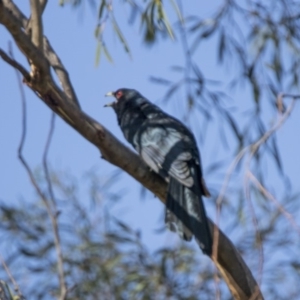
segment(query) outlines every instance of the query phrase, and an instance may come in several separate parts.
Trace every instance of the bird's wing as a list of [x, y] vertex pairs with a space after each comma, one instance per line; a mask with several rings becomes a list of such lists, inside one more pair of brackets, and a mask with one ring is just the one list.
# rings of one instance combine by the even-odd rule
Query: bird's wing
[[189, 163], [193, 158], [190, 147], [187, 142], [184, 141], [181, 133], [172, 128], [161, 126], [146, 126], [145, 130], [141, 130], [140, 137], [141, 140], [139, 144], [143, 146], [139, 150], [140, 154], [143, 159], [155, 172], [168, 174], [179, 182], [188, 187], [193, 186], [194, 182], [193, 175], [189, 167]]
[[[199, 154], [193, 145], [195, 142], [188, 129], [177, 120], [163, 112], [161, 109], [144, 98], [140, 98], [137, 104], [141, 112], [147, 119], [147, 124], [146, 128], [151, 128], [149, 133], [141, 129], [141, 134], [144, 135], [147, 145], [139, 149], [136, 148], [146, 163], [156, 172], [164, 177], [168, 174], [179, 182], [188, 187], [193, 186], [195, 178], [199, 181], [203, 195], [210, 198], [210, 194], [207, 188], [204, 180], [202, 176], [202, 172], [199, 159]], [[194, 159], [194, 163], [198, 166], [200, 171], [199, 178], [195, 174], [191, 174], [191, 170], [189, 164], [192, 159]]]

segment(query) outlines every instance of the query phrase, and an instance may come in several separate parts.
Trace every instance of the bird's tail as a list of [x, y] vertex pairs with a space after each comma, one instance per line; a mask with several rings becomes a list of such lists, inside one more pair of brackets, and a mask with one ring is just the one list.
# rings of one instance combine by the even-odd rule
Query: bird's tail
[[202, 198], [189, 188], [181, 184], [171, 177], [170, 179], [166, 207], [166, 212], [165, 221], [168, 228], [172, 231], [176, 231], [183, 240], [191, 241], [193, 234], [197, 242], [204, 253], [211, 256], [212, 250], [212, 238], [210, 232], [205, 210], [202, 200]]

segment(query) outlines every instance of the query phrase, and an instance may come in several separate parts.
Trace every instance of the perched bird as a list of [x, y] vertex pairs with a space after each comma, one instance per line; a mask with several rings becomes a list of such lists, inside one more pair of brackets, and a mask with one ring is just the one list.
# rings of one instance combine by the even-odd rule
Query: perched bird
[[118, 122], [125, 137], [132, 145], [139, 154], [145, 163], [168, 182], [168, 190], [166, 202], [166, 211], [165, 220], [166, 224], [169, 229], [178, 233], [185, 241], [190, 241], [194, 235], [203, 252], [210, 256], [212, 252], [212, 238], [210, 232], [205, 210], [202, 200], [202, 196], [210, 196], [202, 176], [202, 172], [199, 153], [195, 139], [189, 129], [178, 120], [164, 112], [157, 106], [152, 103], [135, 90], [131, 89], [122, 88], [114, 92], [107, 93], [106, 96], [114, 96], [116, 100], [113, 102], [105, 105], [113, 108], [117, 116]]

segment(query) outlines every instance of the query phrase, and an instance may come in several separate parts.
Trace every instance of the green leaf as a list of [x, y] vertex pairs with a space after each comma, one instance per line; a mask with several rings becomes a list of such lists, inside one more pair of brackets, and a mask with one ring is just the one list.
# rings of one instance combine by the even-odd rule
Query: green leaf
[[99, 40], [97, 46], [96, 50], [95, 63], [96, 68], [98, 66], [99, 66], [100, 59], [101, 55], [101, 47], [102, 49], [101, 45], [102, 46], [100, 41]]
[[99, 8], [98, 19], [102, 19], [101, 18], [103, 14], [104, 9], [106, 6], [106, 0], [102, 0], [101, 4]]
[[176, 2], [177, 1], [171, 0], [170, 0], [173, 7], [177, 15], [179, 20], [182, 24], [184, 23], [184, 19], [178, 6]]
[[125, 51], [131, 56], [131, 53], [128, 45], [115, 19], [113, 15], [112, 17], [112, 21], [113, 27], [116, 33], [124, 47]]
[[167, 31], [169, 35], [172, 40], [175, 40], [175, 37], [172, 29], [168, 19], [166, 15], [162, 9], [163, 13], [163, 21], [167, 30]]
[[113, 60], [105, 44], [102, 44], [103, 51], [105, 56], [110, 63], [113, 63]]
[[113, 63], [113, 60], [106, 46], [102, 41], [98, 41], [97, 47], [96, 49], [95, 66], [99, 66], [101, 56], [102, 50], [107, 60], [111, 63]]
[[162, 21], [163, 22], [170, 37], [173, 41], [175, 38], [173, 32], [173, 31], [170, 24], [166, 14], [161, 3], [162, 2], [158, 2], [157, 6], [158, 14], [158, 19]]
[[100, 31], [100, 26], [99, 23], [96, 27], [94, 34], [96, 38], [97, 37], [98, 39]]

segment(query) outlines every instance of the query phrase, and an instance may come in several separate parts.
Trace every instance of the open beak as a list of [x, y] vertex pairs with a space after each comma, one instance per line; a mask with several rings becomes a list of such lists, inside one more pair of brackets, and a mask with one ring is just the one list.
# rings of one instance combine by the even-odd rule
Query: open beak
[[[115, 101], [113, 101], [113, 102], [105, 104], [104, 107], [112, 107], [115, 103]], [[109, 92], [104, 95], [107, 97], [112, 97], [110, 96], [114, 97], [114, 92]]]
[[110, 96], [114, 96], [114, 92], [111, 91], [105, 94], [106, 97]]

